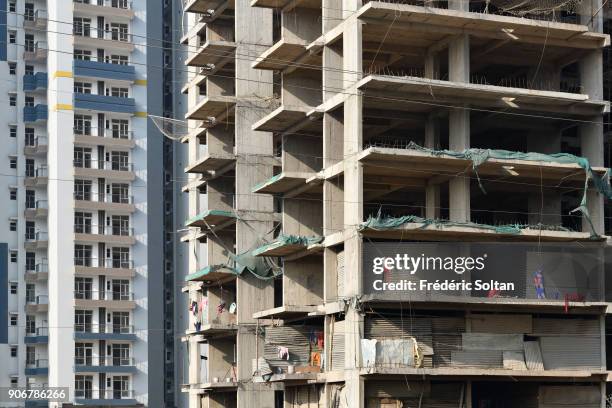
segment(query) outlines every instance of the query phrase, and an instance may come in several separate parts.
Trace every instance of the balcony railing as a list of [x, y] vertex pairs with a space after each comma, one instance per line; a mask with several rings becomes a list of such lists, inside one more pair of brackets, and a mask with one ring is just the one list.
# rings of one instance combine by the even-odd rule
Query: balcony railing
[[24, 122], [32, 122], [43, 121], [48, 119], [48, 106], [45, 104], [39, 104], [35, 106], [24, 106], [23, 110], [23, 114]]
[[74, 224], [74, 233], [85, 234], [107, 235], [110, 236], [134, 236], [134, 229], [130, 227], [118, 226], [92, 225], [88, 224]]
[[85, 257], [83, 258], [75, 258], [75, 266], [102, 268], [125, 269], [133, 269], [134, 265], [132, 260], [116, 259], [111, 258], [101, 259], [96, 258], [92, 257]]
[[92, 4], [100, 6], [116, 8], [123, 9], [128, 9], [126, 10], [132, 9], [132, 2], [128, 0], [104, 0], [101, 2], [98, 0], [73, 0], [74, 3], [87, 4]]
[[98, 39], [102, 39], [130, 43], [132, 42], [132, 34], [124, 31], [114, 30], [97, 30], [92, 27], [79, 25], [78, 24], [73, 26], [73, 34], [78, 37], [84, 37]]
[[23, 80], [23, 91], [29, 91], [42, 90], [47, 89], [48, 83], [48, 77], [46, 72], [39, 72], [35, 74], [24, 75]]
[[134, 390], [111, 390], [113, 389], [105, 390], [83, 389], [75, 389], [74, 393], [75, 399], [101, 400], [124, 399], [134, 399]]
[[103, 161], [84, 159], [75, 159], [73, 162], [75, 168], [83, 168], [104, 170], [121, 171], [133, 171], [133, 164], [131, 163], [119, 161]]
[[121, 194], [102, 193], [104, 194], [97, 193], [75, 192], [74, 197], [75, 200], [95, 202], [111, 203], [122, 204], [133, 204], [133, 196], [129, 195]]
[[48, 236], [47, 232], [39, 231], [35, 231], [37, 232], [31, 233], [26, 232], [25, 236], [25, 240], [29, 242], [43, 241], [47, 241], [48, 240]]
[[30, 297], [26, 296], [26, 303], [32, 305], [47, 305], [49, 304], [48, 295], [37, 295]]
[[48, 201], [46, 200], [38, 200], [33, 203], [30, 203], [30, 206], [26, 201], [26, 209], [32, 210], [33, 209], [48, 209]]
[[24, 60], [28, 61], [35, 60], [42, 60], [47, 58], [48, 51], [48, 44], [44, 41], [38, 41], [36, 42], [26, 42], [24, 46]]
[[132, 325], [112, 324], [102, 324], [85, 323], [81, 324], [74, 324], [74, 331], [80, 333], [108, 334], [134, 334], [134, 329]]
[[47, 146], [48, 144], [48, 140], [46, 136], [37, 136], [37, 137], [29, 139], [26, 138], [26, 141], [25, 146], [34, 148], [42, 146]]
[[37, 359], [33, 361], [27, 361], [26, 359], [26, 368], [48, 368], [48, 360], [46, 359]]
[[25, 271], [26, 275], [33, 274], [44, 273], [48, 273], [48, 261], [44, 258], [42, 261], [33, 266], [33, 268], [30, 266], [29, 268], [26, 264], [26, 269]]
[[110, 366], [119, 367], [134, 366], [135, 364], [134, 358], [130, 357], [117, 357], [113, 356], [95, 357], [83, 357], [75, 356], [74, 363], [77, 366]]
[[48, 336], [49, 334], [48, 327], [38, 327], [33, 330], [29, 331], [30, 330], [26, 330], [26, 336]]
[[120, 292], [106, 291], [84, 290], [74, 290], [74, 298], [82, 300], [91, 300], [114, 301], [129, 301], [134, 300], [133, 293], [131, 292]]
[[133, 139], [133, 131], [128, 130], [112, 129], [105, 128], [83, 127], [74, 127], [74, 135], [89, 136], [104, 137], [114, 139], [120, 139], [129, 140]]

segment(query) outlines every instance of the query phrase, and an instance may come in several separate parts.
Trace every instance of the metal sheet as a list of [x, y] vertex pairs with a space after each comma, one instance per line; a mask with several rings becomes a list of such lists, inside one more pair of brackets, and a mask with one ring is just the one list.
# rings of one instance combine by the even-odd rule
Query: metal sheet
[[483, 333], [462, 333], [462, 346], [463, 350], [488, 350], [511, 351], [522, 351], [524, 336], [521, 334], [505, 334]]
[[521, 333], [527, 334], [532, 332], [533, 328], [532, 316], [525, 314], [520, 315], [516, 314], [474, 314], [469, 317], [471, 324], [471, 331], [478, 333], [518, 334]]
[[336, 262], [337, 280], [337, 292], [339, 297], [344, 295], [344, 283], [345, 275], [344, 271], [345, 259], [345, 254], [343, 250], [337, 254]]
[[558, 318], [534, 318], [533, 323], [534, 328], [533, 335], [541, 336], [579, 335], [592, 336], [600, 336], [600, 324], [598, 318], [584, 319], [586, 318], [577, 318], [562, 317]]
[[545, 369], [550, 370], [557, 369], [561, 370], [568, 369], [582, 369], [601, 370], [601, 341], [600, 337], [575, 336], [564, 336], [562, 337], [540, 337], [540, 345]]
[[490, 350], [465, 350], [461, 351], [451, 351], [451, 367], [476, 368], [502, 368], [503, 364], [502, 351]]
[[539, 391], [539, 408], [599, 408], [601, 401], [601, 389], [597, 386], [586, 385], [582, 386], [564, 385], [554, 386], [540, 386]]
[[345, 338], [344, 334], [345, 328], [345, 321], [337, 321], [334, 323], [332, 344], [331, 351], [331, 367], [332, 371], [345, 369]]
[[524, 344], [524, 352], [527, 369], [539, 371], [544, 370], [544, 366], [541, 353], [540, 346], [538, 341], [525, 341]]
[[514, 351], [505, 351], [501, 354], [503, 355], [503, 366], [505, 369], [516, 370], [527, 370], [523, 351], [518, 352]]

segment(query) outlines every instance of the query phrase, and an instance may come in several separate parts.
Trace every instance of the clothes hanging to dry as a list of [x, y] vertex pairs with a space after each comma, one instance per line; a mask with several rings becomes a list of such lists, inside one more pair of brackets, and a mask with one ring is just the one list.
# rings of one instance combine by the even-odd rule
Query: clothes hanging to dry
[[288, 347], [280, 346], [278, 346], [278, 357], [281, 359], [289, 360], [289, 351]]

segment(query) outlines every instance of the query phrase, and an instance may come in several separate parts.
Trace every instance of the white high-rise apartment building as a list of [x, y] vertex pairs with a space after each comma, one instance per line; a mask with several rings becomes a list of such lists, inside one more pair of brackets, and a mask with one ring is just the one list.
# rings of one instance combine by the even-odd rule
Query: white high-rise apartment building
[[0, 0], [0, 36], [0, 241], [8, 245], [0, 247], [0, 281], [6, 282], [7, 299], [0, 303], [0, 387], [69, 387], [69, 403], [30, 401], [0, 406], [52, 407], [73, 406], [161, 406], [163, 387], [162, 321], [160, 313], [163, 300], [161, 278], [163, 263], [161, 138], [147, 118], [147, 113], [160, 114], [162, 94], [161, 74], [149, 66], [162, 67], [162, 48], [151, 46], [151, 38], [161, 38], [161, 4], [151, 5], [145, 0]]

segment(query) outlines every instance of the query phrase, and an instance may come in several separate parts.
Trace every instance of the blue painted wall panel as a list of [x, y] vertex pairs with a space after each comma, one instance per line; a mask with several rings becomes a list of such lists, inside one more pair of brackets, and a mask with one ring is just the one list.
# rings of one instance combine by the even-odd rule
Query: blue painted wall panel
[[9, 324], [8, 319], [8, 248], [8, 243], [0, 243], [0, 344], [8, 344], [8, 328]]
[[132, 98], [126, 98], [89, 94], [74, 93], [74, 107], [77, 109], [81, 109], [103, 111], [123, 113], [135, 113], [136, 109], [135, 104], [135, 100]]
[[78, 60], [74, 60], [74, 75], [77, 76], [101, 78], [116, 80], [135, 81], [135, 66], [106, 63], [94, 61]]
[[7, 0], [0, 0], [0, 61], [7, 61]]

